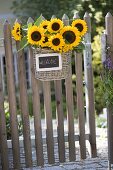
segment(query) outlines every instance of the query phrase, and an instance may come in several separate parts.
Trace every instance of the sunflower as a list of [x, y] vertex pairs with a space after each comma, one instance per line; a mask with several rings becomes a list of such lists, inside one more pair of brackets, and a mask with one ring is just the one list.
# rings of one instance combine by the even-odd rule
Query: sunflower
[[71, 51], [72, 48], [77, 46], [77, 44], [78, 46], [81, 40], [80, 34], [78, 30], [76, 30], [78, 29], [70, 26], [66, 26], [60, 31], [62, 32], [60, 32], [63, 37], [65, 41], [65, 45], [64, 47], [65, 51], [67, 47], [67, 52], [70, 48]]
[[87, 27], [87, 22], [86, 24], [85, 20], [79, 19], [77, 19], [72, 22], [72, 27], [76, 27], [80, 33], [81, 37], [82, 36], [86, 33], [88, 28]]
[[51, 21], [49, 23], [47, 28], [50, 33], [57, 33], [59, 31], [61, 31], [59, 30], [63, 28], [63, 23], [60, 19], [54, 18], [56, 19], [51, 19]]
[[41, 45], [41, 44], [44, 40], [44, 30], [41, 28], [34, 25], [35, 26], [33, 26], [29, 28], [28, 29], [27, 37], [28, 39], [28, 43], [32, 44], [33, 45]]
[[63, 37], [59, 34], [58, 34], [51, 36], [49, 39], [49, 45], [51, 48], [52, 49], [56, 51], [62, 52], [60, 51], [62, 51], [62, 47], [63, 47], [65, 43]]
[[43, 23], [40, 24], [40, 28], [41, 27], [45, 30], [47, 30], [48, 25], [50, 21], [45, 20], [41, 22]]
[[42, 47], [49, 47], [49, 39], [50, 35], [46, 34], [44, 34], [44, 41], [42, 41], [41, 46]]
[[21, 41], [22, 36], [22, 32], [21, 25], [17, 22], [16, 22], [13, 27], [12, 34], [12, 35], [16, 41]]

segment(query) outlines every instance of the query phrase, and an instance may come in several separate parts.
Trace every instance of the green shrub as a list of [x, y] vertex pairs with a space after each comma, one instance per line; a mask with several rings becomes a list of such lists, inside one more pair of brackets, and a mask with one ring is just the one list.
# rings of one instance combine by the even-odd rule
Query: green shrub
[[106, 103], [104, 103], [102, 91], [100, 90], [102, 85], [101, 79], [100, 75], [101, 75], [102, 68], [101, 55], [101, 35], [104, 28], [102, 27], [98, 27], [97, 32], [99, 34], [95, 36], [93, 40], [94, 40], [92, 44], [93, 56], [93, 64], [94, 80], [94, 85], [95, 101], [95, 105], [96, 113], [98, 114], [102, 113], [103, 108], [105, 107], [104, 104]]
[[[9, 108], [9, 104], [6, 100], [4, 103], [5, 112], [6, 122], [6, 129], [7, 135], [7, 139], [11, 139], [11, 131], [10, 118]], [[19, 136], [22, 135], [22, 121], [19, 117], [18, 122], [18, 128]], [[18, 116], [19, 116], [19, 115], [18, 114]]]

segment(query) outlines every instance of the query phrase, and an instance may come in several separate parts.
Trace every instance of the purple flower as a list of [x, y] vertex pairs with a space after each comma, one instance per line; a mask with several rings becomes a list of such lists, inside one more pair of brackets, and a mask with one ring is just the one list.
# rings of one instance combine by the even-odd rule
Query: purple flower
[[110, 57], [108, 57], [103, 63], [103, 64], [106, 69], [113, 70], [113, 65], [112, 61]]

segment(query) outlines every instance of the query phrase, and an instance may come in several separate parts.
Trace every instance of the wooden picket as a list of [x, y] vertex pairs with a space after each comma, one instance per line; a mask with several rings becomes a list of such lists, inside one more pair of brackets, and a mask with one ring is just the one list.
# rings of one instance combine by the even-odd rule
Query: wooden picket
[[85, 40], [86, 44], [85, 43], [84, 58], [84, 69], [85, 85], [85, 90], [86, 94], [85, 92], [86, 100], [86, 111], [87, 123], [90, 135], [90, 141], [91, 151], [91, 155], [92, 157], [96, 157], [97, 156], [96, 147], [96, 137], [95, 120], [95, 111], [94, 96], [94, 92], [93, 75], [92, 62], [92, 58], [91, 41], [91, 20], [89, 14], [86, 12], [84, 16], [84, 20], [86, 21], [88, 26], [88, 30], [85, 36]]
[[[58, 141], [58, 145], [59, 157], [59, 161], [61, 162], [65, 162], [65, 147], [64, 132], [64, 117], [63, 108], [62, 93], [62, 81], [60, 80], [55, 80], [54, 82], [55, 86], [55, 90], [56, 104], [56, 111], [57, 125]], [[52, 19], [57, 17], [54, 15], [53, 14]]]
[[[75, 147], [74, 132], [74, 111], [73, 100], [73, 96], [72, 81], [72, 72], [69, 77], [65, 79], [66, 96], [67, 109], [67, 113], [68, 127], [68, 132], [69, 148], [69, 159], [70, 161], [74, 161], [76, 156], [75, 153]], [[64, 14], [62, 19], [64, 23], [64, 25], [69, 25], [69, 20], [68, 16]]]
[[44, 107], [45, 111], [46, 127], [46, 134], [47, 144], [48, 160], [49, 163], [52, 164], [55, 162], [54, 157], [54, 145], [53, 132], [52, 117], [51, 101], [51, 97], [50, 82], [48, 81], [44, 82], [43, 82], [44, 98]]
[[1, 145], [0, 149], [2, 164], [3, 169], [9, 170], [7, 169], [9, 169], [8, 156], [8, 149], [7, 142], [6, 127], [5, 113], [4, 108], [4, 97], [3, 92], [2, 79], [1, 66], [1, 62], [0, 64], [0, 147]]
[[[58, 143], [58, 152], [59, 162], [65, 162], [67, 154], [65, 144], [67, 141], [69, 150], [68, 157], [70, 161], [76, 161], [76, 148], [75, 142], [79, 140], [81, 158], [84, 159], [86, 158], [86, 140], [88, 140], [91, 146], [91, 156], [96, 158], [96, 142], [94, 108], [94, 102], [93, 79], [93, 73], [91, 59], [91, 48], [88, 48], [89, 43], [91, 43], [89, 38], [91, 34], [90, 25], [90, 19], [88, 14], [85, 14], [84, 18], [88, 24], [88, 32], [85, 38], [86, 42], [85, 46], [86, 46], [84, 53], [84, 59], [81, 53], [74, 53], [75, 57], [76, 86], [77, 100], [78, 126], [79, 130], [79, 134], [75, 134], [74, 121], [74, 106], [73, 93], [72, 74], [64, 80], [54, 80], [54, 91], [56, 103], [56, 109], [57, 131], [57, 137], [54, 137], [53, 129], [53, 125], [51, 99], [51, 81], [42, 81], [43, 86], [41, 95], [43, 95], [44, 101], [44, 109], [46, 129], [46, 138], [43, 138], [42, 133], [43, 128], [41, 123], [40, 94], [40, 81], [35, 78], [34, 68], [33, 53], [33, 49], [31, 48], [28, 49], [29, 53], [30, 71], [31, 77], [31, 88], [33, 107], [34, 128], [35, 138], [34, 140], [30, 134], [29, 108], [28, 103], [28, 94], [26, 82], [25, 65], [25, 61], [24, 50], [18, 51], [20, 47], [20, 41], [16, 42], [16, 46], [17, 54], [15, 57], [17, 57], [17, 67], [19, 87], [19, 94], [20, 108], [23, 126], [23, 143], [22, 145], [18, 134], [17, 107], [14, 76], [13, 62], [13, 50], [11, 34], [11, 27], [7, 20], [4, 25], [4, 43], [6, 64], [7, 76], [8, 97], [10, 113], [11, 129], [11, 137], [13, 156], [13, 165], [14, 169], [20, 169], [22, 166], [21, 162], [20, 145], [23, 147], [25, 154], [25, 167], [33, 167], [34, 165], [32, 153], [34, 145], [36, 152], [36, 160], [35, 165], [39, 166], [43, 166], [45, 163], [45, 159], [44, 150], [43, 146], [47, 145], [47, 156], [49, 164], [54, 164], [56, 161], [55, 154], [55, 143]], [[6, 127], [4, 107], [4, 102], [2, 82], [2, 73], [0, 68], [0, 107], [0, 127], [0, 145], [3, 147], [0, 149], [2, 160], [1, 158], [3, 170], [7, 170], [11, 166], [8, 157], [8, 152], [9, 142], [6, 138]], [[89, 129], [89, 133], [87, 135], [85, 132], [85, 111], [84, 106], [83, 75], [85, 75], [86, 93], [86, 99], [90, 104], [86, 103], [87, 121]], [[68, 133], [69, 134], [65, 135], [64, 122], [63, 101], [63, 97], [64, 93], [66, 100], [66, 107], [67, 111], [66, 116], [67, 116], [66, 120]], [[64, 25], [69, 25], [69, 20], [68, 16], [64, 14], [62, 18]], [[87, 64], [86, 58], [90, 59], [90, 67], [87, 67], [86, 62]], [[33, 22], [32, 18], [28, 18], [28, 23]], [[77, 18], [80, 16], [76, 13], [73, 18]], [[65, 89], [62, 89], [62, 83], [65, 83]], [[83, 61], [84, 63], [84, 68], [85, 72], [83, 72]], [[56, 18], [53, 15], [52, 18]]]
[[86, 151], [85, 136], [85, 122], [84, 107], [83, 88], [83, 81], [82, 66], [82, 54], [80, 53], [75, 53], [75, 59], [76, 75], [76, 83], [77, 99], [77, 110], [79, 118], [79, 130], [80, 138], [79, 140], [80, 144], [80, 148], [81, 158], [84, 159], [86, 158]]
[[[18, 60], [18, 72], [19, 82], [20, 98], [20, 105], [22, 114], [23, 128], [24, 143], [25, 153], [26, 166], [28, 167], [32, 167], [32, 154], [31, 147], [30, 130], [29, 115], [28, 104], [27, 87], [26, 88], [27, 84], [26, 86], [25, 70], [24, 51], [22, 50], [23, 51], [19, 51], [18, 54], [17, 58]], [[18, 51], [20, 48], [20, 42], [17, 42], [16, 45]]]
[[[44, 163], [43, 146], [42, 139], [42, 135], [41, 120], [40, 105], [40, 101], [39, 86], [39, 79], [38, 81], [35, 77], [33, 66], [34, 68], [33, 57], [33, 49], [31, 48], [29, 48], [30, 65], [31, 73], [31, 78], [32, 88], [33, 104], [33, 110], [34, 120], [35, 136], [36, 152], [37, 161], [37, 165], [42, 166]], [[27, 22], [28, 23], [32, 23], [34, 22], [32, 18], [29, 18]]]
[[12, 143], [13, 153], [13, 159], [14, 167], [15, 169], [19, 169], [20, 167], [20, 158], [19, 154], [20, 156], [19, 149], [19, 140], [18, 129], [17, 116], [16, 112], [17, 114], [16, 105], [16, 98], [15, 89], [14, 78], [13, 61], [12, 43], [11, 33], [11, 29], [10, 25], [7, 20], [4, 25], [4, 44], [6, 59], [6, 66], [7, 76], [8, 92], [9, 105], [11, 126]]
[[43, 151], [42, 135], [41, 126], [41, 121], [40, 106], [40, 102], [39, 87], [39, 81], [35, 79], [34, 72], [33, 66], [34, 68], [33, 61], [33, 50], [30, 48], [29, 50], [31, 70], [31, 77], [32, 87], [33, 103], [33, 107], [34, 123], [35, 132], [36, 148], [37, 164], [38, 165], [40, 166], [44, 164]]
[[[82, 64], [82, 53], [78, 53], [74, 52], [75, 58], [75, 64], [76, 80], [76, 84], [77, 100], [77, 110], [78, 114], [79, 128], [80, 139], [79, 140], [80, 146], [80, 150], [81, 158], [84, 159], [86, 158], [86, 151], [85, 136], [85, 121], [84, 106], [84, 100], [83, 96], [84, 96], [83, 92], [84, 94], [83, 89], [83, 72], [82, 67], [83, 69]], [[76, 13], [73, 18], [75, 19], [80, 18], [78, 13]]]
[[63, 107], [62, 103], [63, 105], [62, 98], [62, 84], [61, 80], [56, 80], [55, 83], [55, 88], [56, 104], [56, 109], [57, 123], [58, 121], [57, 125], [58, 141], [59, 157], [59, 161], [61, 162], [65, 162], [65, 148], [64, 133], [64, 118], [63, 111]]

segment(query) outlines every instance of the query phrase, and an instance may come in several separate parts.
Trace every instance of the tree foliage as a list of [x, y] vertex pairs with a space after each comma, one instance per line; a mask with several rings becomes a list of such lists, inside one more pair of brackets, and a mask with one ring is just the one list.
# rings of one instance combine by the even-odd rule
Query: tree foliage
[[83, 18], [83, 16], [86, 11], [90, 13], [92, 20], [94, 28], [98, 26], [102, 26], [104, 22], [104, 18], [106, 14], [108, 11], [112, 13], [113, 13], [113, 1], [111, 0], [71, 0], [32, 0], [15, 0], [13, 1], [13, 5], [12, 7], [13, 11], [18, 17], [23, 18], [33, 17], [35, 19], [40, 16], [41, 13], [46, 19], [50, 19], [52, 15], [56, 15], [56, 16], [61, 18], [64, 13], [65, 13], [69, 16], [73, 16], [72, 15], [75, 10], [80, 11], [80, 14]]
[[72, 15], [72, 12], [75, 7], [76, 9], [76, 5], [82, 0], [75, 0], [77, 1], [71, 0], [31, 0], [33, 1], [29, 0], [14, 0], [13, 3], [13, 4], [12, 8], [15, 14], [22, 19], [25, 18], [31, 17], [35, 19], [40, 16], [41, 13], [46, 19], [50, 19], [52, 15], [56, 15], [57, 17], [61, 18], [64, 13], [65, 13], [70, 16]]
[[79, 14], [81, 18], [83, 17], [85, 12], [87, 11], [90, 14], [92, 23], [92, 39], [97, 33], [97, 28], [103, 26], [104, 24], [104, 18], [108, 11], [112, 13], [113, 13], [113, 1], [111, 0], [70, 0], [29, 0], [13, 0], [13, 4], [12, 9], [14, 13], [15, 13], [17, 17], [24, 21], [31, 17], [34, 19], [38, 18], [41, 14], [47, 19], [50, 19], [52, 15], [54, 15], [59, 18], [63, 18], [62, 17], [64, 13], [68, 15], [71, 19], [73, 17], [73, 13], [76, 11], [79, 11]]

